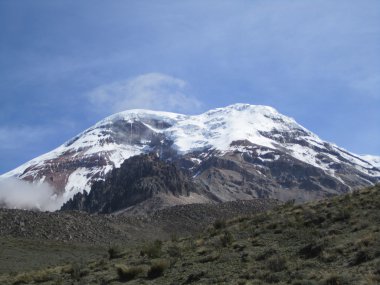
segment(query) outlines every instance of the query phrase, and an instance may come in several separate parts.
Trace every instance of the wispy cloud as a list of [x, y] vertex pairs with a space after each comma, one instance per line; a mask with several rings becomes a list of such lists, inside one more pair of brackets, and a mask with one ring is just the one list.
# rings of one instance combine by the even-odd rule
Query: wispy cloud
[[7, 150], [18, 149], [25, 146], [29, 144], [35, 144], [40, 142], [47, 138], [45, 137], [53, 134], [53, 130], [50, 128], [41, 127], [37, 126], [0, 126], [0, 149]]
[[36, 209], [44, 211], [53, 211], [57, 210], [62, 206], [63, 200], [55, 196], [53, 189], [49, 185], [45, 183], [39, 184], [33, 184], [14, 178], [0, 179], [0, 206], [8, 208], [27, 209]]
[[160, 73], [148, 73], [136, 77], [99, 86], [87, 94], [90, 101], [99, 111], [114, 112], [137, 108], [167, 111], [188, 112], [195, 111], [200, 108], [201, 102], [196, 98], [186, 94], [186, 90], [187, 84], [184, 80]]

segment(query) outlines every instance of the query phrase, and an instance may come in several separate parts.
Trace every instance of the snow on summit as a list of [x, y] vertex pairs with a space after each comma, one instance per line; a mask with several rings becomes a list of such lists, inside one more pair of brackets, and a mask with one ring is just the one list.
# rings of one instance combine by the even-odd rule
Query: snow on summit
[[173, 113], [137, 109], [121, 112], [106, 118], [94, 126], [94, 128], [104, 126], [117, 121], [124, 121], [132, 124], [137, 121], [145, 122], [151, 120], [161, 121], [170, 124], [171, 127], [161, 130], [148, 126], [153, 130], [164, 133], [173, 140], [178, 151], [184, 153], [200, 149], [206, 147], [222, 150], [228, 149], [231, 143], [236, 140], [246, 139], [258, 144], [274, 148], [273, 141], [260, 135], [259, 131], [270, 131], [274, 129], [281, 131], [285, 131], [296, 128], [305, 129], [299, 125], [292, 119], [282, 115], [273, 108], [268, 106], [253, 105], [245, 104], [235, 104], [224, 108], [218, 108], [199, 115], [191, 116]]

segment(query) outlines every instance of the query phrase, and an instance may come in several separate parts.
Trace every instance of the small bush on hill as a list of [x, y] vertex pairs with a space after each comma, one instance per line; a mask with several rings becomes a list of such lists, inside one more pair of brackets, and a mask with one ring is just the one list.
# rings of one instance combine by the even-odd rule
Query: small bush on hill
[[168, 262], [165, 260], [158, 260], [153, 263], [147, 273], [148, 278], [153, 279], [162, 276], [164, 272], [168, 267]]
[[277, 256], [273, 256], [267, 261], [267, 265], [268, 269], [272, 271], [273, 272], [279, 272], [284, 270], [287, 268], [286, 259], [283, 257]]
[[155, 242], [149, 243], [145, 246], [143, 248], [140, 253], [140, 255], [145, 256], [145, 255], [149, 257], [150, 258], [157, 258], [161, 256], [162, 254], [162, 241], [158, 240], [153, 241]]
[[223, 247], [226, 247], [232, 244], [233, 240], [233, 236], [232, 236], [231, 232], [227, 231], [225, 231], [223, 235], [220, 238], [221, 243]]
[[138, 266], [129, 267], [129, 266], [118, 264], [120, 265], [116, 265], [117, 271], [118, 276], [120, 281], [127, 281], [131, 280], [135, 278], [144, 271], [142, 267]]
[[109, 259], [113, 259], [122, 257], [124, 255], [122, 250], [119, 246], [115, 245], [112, 246], [108, 249]]
[[216, 221], [215, 219], [214, 225], [213, 223], [214, 229], [218, 230], [222, 229], [226, 227], [226, 221], [221, 219], [217, 219]]

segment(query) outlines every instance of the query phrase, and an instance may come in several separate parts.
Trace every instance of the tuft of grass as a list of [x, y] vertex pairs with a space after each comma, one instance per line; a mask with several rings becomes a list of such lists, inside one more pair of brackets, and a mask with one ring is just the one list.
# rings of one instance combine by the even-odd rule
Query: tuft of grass
[[322, 253], [323, 247], [322, 243], [319, 243], [315, 241], [313, 241], [300, 249], [299, 252], [300, 256], [306, 259], [313, 258], [317, 257]]
[[162, 241], [158, 240], [153, 241], [155, 242], [151, 242], [145, 245], [140, 252], [140, 255], [143, 256], [147, 256], [150, 258], [159, 258], [162, 254]]
[[122, 264], [118, 264], [114, 266], [116, 267], [118, 276], [120, 281], [129, 281], [136, 278], [136, 277], [144, 272], [144, 271], [143, 267], [139, 266], [127, 266]]
[[204, 263], [213, 262], [219, 259], [220, 258], [220, 254], [219, 254], [215, 252], [214, 252], [210, 254], [206, 256], [205, 256], [199, 260], [200, 263]]
[[39, 271], [34, 271], [26, 273], [18, 274], [15, 278], [13, 284], [21, 284], [40, 283], [47, 282], [53, 280], [53, 276], [49, 270], [37, 270]]
[[168, 262], [165, 260], [158, 260], [154, 261], [150, 267], [150, 268], [147, 273], [148, 278], [150, 279], [154, 279], [159, 277], [163, 275], [164, 271], [168, 268]]
[[345, 275], [342, 275], [332, 274], [325, 279], [324, 284], [327, 285], [347, 285], [352, 284], [349, 282], [349, 278]]
[[214, 229], [217, 230], [223, 229], [225, 228], [227, 223], [226, 224], [226, 220], [222, 219], [219, 219], [215, 220], [215, 221], [213, 225]]
[[79, 262], [74, 262], [69, 265], [65, 270], [64, 272], [70, 274], [71, 278], [74, 280], [80, 280], [81, 278], [81, 277], [85, 276], [87, 272], [84, 267], [83, 261]]
[[230, 231], [224, 231], [223, 235], [220, 238], [221, 245], [224, 247], [226, 247], [232, 244], [233, 240], [234, 240], [232, 235]]
[[32, 278], [31, 277], [28, 273], [24, 273], [17, 275], [15, 278], [14, 282], [11, 284], [15, 285], [22, 284], [27, 284], [33, 282]]
[[372, 256], [368, 249], [362, 249], [355, 253], [355, 254], [353, 258], [350, 262], [350, 265], [353, 266], [360, 265], [360, 264], [368, 261], [374, 258]]
[[350, 219], [351, 215], [349, 209], [343, 208], [341, 209], [339, 209], [333, 216], [333, 221], [338, 222], [342, 222], [347, 220]]
[[256, 261], [260, 261], [265, 260], [277, 253], [277, 250], [276, 250], [272, 248], [269, 248], [267, 249], [256, 257]]
[[114, 245], [112, 246], [108, 249], [109, 259], [112, 259], [121, 258], [124, 254], [120, 246]]
[[167, 252], [170, 257], [176, 258], [180, 258], [182, 257], [181, 248], [176, 245], [174, 245], [169, 247], [168, 246]]
[[283, 257], [278, 256], [274, 256], [267, 260], [267, 267], [270, 271], [275, 272], [279, 272], [283, 271], [287, 269], [287, 263], [285, 258]]

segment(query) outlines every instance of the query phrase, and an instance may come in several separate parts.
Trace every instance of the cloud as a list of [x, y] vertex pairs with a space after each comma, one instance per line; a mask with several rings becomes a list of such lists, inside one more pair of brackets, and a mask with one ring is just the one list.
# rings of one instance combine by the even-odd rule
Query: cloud
[[27, 209], [37, 209], [43, 211], [54, 211], [59, 209], [63, 203], [63, 200], [55, 195], [52, 187], [45, 183], [39, 184], [34, 184], [23, 181], [16, 178], [6, 178], [0, 180], [0, 206], [8, 208]]
[[18, 149], [26, 146], [24, 145], [38, 143], [44, 140], [49, 135], [53, 133], [51, 129], [41, 127], [25, 126], [0, 126], [0, 149], [10, 150], [14, 149]]
[[201, 105], [200, 101], [193, 97], [186, 94], [185, 91], [187, 84], [184, 80], [160, 73], [148, 73], [129, 79], [99, 86], [87, 94], [87, 96], [94, 107], [101, 111], [110, 111], [114, 112], [123, 111], [129, 109], [149, 109], [165, 111], [190, 112], [199, 109]]

